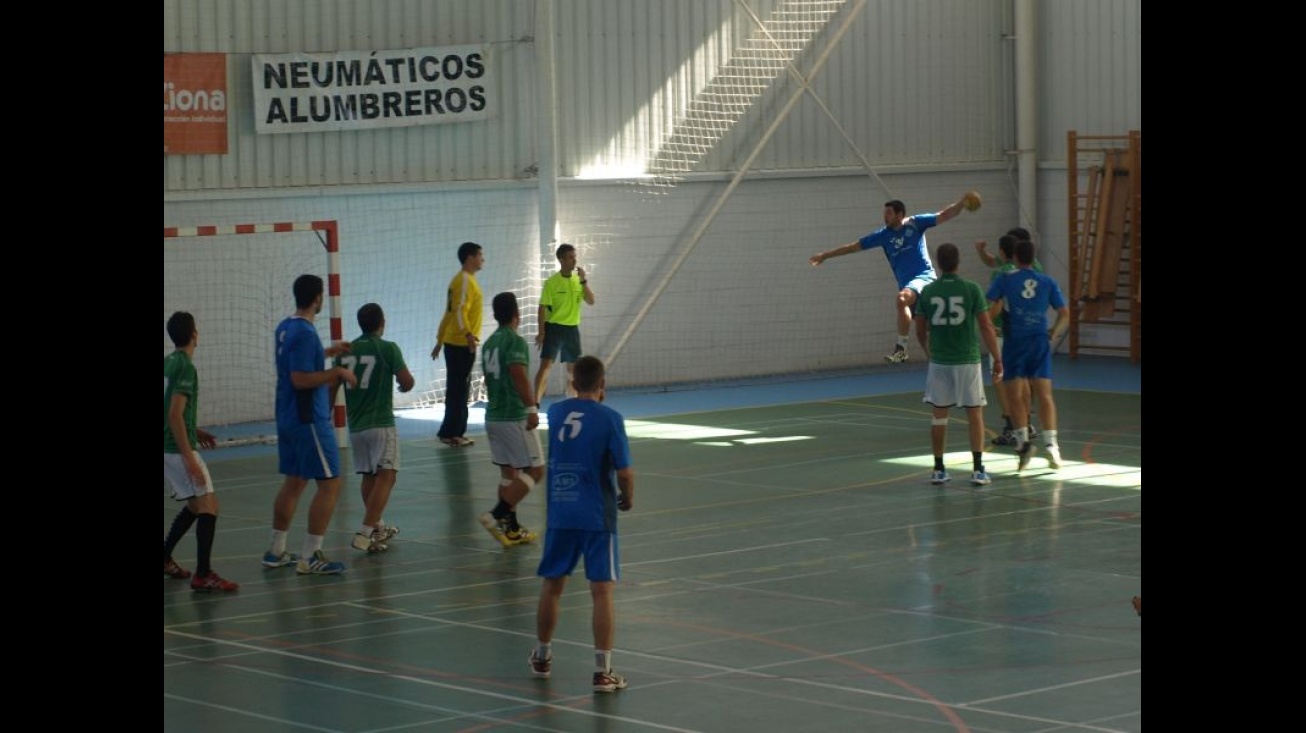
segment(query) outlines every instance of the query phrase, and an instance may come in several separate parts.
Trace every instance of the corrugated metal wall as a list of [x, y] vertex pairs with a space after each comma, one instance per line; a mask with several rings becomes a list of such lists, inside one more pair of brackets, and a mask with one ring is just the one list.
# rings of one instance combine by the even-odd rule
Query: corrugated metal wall
[[[539, 4], [530, 0], [168, 0], [164, 10], [164, 52], [223, 52], [228, 54], [231, 148], [227, 155], [164, 156], [164, 192], [529, 179], [537, 162], [535, 14], [539, 8], [555, 12], [560, 176], [613, 173], [639, 167], [677, 127], [679, 118], [763, 24], [774, 28], [779, 12], [815, 15], [828, 6], [838, 10], [792, 63], [804, 76], [831, 45], [826, 65], [811, 77], [811, 94], [804, 95], [752, 164], [754, 170], [818, 169], [847, 166], [918, 166], [1000, 162], [1011, 145], [1010, 0], [865, 1], [861, 0], [560, 0]], [[489, 121], [348, 132], [260, 135], [253, 131], [251, 54], [381, 49], [491, 43], [501, 85], [502, 113]], [[1121, 13], [1138, 29], [1139, 0], [1067, 1], [1038, 3], [1044, 28], [1040, 144], [1052, 145], [1083, 120], [1118, 129], [1140, 117], [1138, 89], [1114, 89], [1101, 81], [1118, 77], [1116, 70], [1090, 71], [1103, 63], [1138, 66], [1140, 39], [1113, 37]], [[773, 82], [762, 75], [765, 90], [710, 147], [693, 171], [735, 171], [800, 84], [782, 72]], [[847, 33], [834, 37], [847, 20]]]
[[[812, 94], [804, 96], [753, 163], [753, 169], [789, 170], [861, 165], [863, 156], [874, 165], [932, 164], [1002, 160], [1010, 96], [1005, 90], [1004, 0], [935, 0], [931, 2], [817, 2], [813, 0], [749, 1], [750, 15], [732, 1], [668, 0], [664, 2], [622, 3], [605, 0], [558, 0], [558, 59], [561, 175], [574, 176], [593, 170], [626, 170], [642, 161], [676, 130], [678, 118], [748, 39], [759, 34], [758, 20], [767, 27], [778, 23], [778, 13], [818, 16], [823, 7], [841, 7], [793, 63], [800, 74], [811, 77]], [[768, 88], [718, 142], [695, 170], [707, 172], [735, 170], [800, 84], [786, 73], [772, 79], [759, 72], [757, 80]], [[828, 62], [812, 76], [812, 65], [834, 43]], [[849, 20], [848, 32], [835, 39], [836, 30]]]
[[[536, 160], [534, 141], [535, 77], [533, 1], [515, 0], [434, 1], [426, 0], [170, 0], [164, 3], [164, 52], [220, 52], [228, 54], [230, 145], [228, 155], [164, 156], [164, 192], [515, 179]], [[491, 44], [504, 105], [500, 115], [482, 122], [343, 132], [256, 135], [250, 111], [253, 107], [251, 54], [266, 53], [384, 50], [479, 43]]]
[[1036, 3], [1037, 24], [1041, 31], [1038, 74], [1039, 114], [1038, 146], [1040, 160], [1063, 166], [1066, 161], [1066, 133], [1070, 130], [1092, 135], [1123, 135], [1132, 130], [1141, 130], [1141, 0], [1042, 0]]

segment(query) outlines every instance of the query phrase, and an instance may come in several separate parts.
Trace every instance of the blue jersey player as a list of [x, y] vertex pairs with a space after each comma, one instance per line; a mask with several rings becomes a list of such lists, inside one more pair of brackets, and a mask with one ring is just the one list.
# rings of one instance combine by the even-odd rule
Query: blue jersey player
[[[907, 362], [907, 345], [916, 302], [922, 287], [936, 279], [936, 273], [928, 253], [925, 235], [926, 230], [954, 218], [964, 209], [978, 207], [979, 195], [972, 191], [938, 212], [905, 216], [905, 203], [896, 199], [885, 202], [883, 216], [884, 226], [864, 236], [858, 240], [812, 256], [809, 261], [812, 266], [818, 266], [828, 259], [873, 248], [882, 248], [894, 274], [898, 289], [896, 302], [897, 340], [893, 352], [884, 358], [891, 363]], [[924, 333], [918, 329], [917, 336], [923, 350], [928, 351]]]
[[546, 534], [538, 575], [544, 578], [537, 611], [538, 642], [529, 659], [533, 677], [549, 678], [552, 663], [551, 640], [558, 621], [560, 601], [567, 580], [582, 557], [593, 603], [592, 624], [595, 648], [594, 691], [606, 693], [626, 688], [627, 680], [612, 670], [611, 661], [615, 625], [614, 586], [619, 577], [617, 512], [630, 510], [633, 502], [634, 476], [623, 418], [618, 412], [602, 404], [605, 386], [603, 362], [592, 355], [579, 358], [573, 367], [573, 384], [577, 397], [554, 403], [548, 410], [549, 435]]

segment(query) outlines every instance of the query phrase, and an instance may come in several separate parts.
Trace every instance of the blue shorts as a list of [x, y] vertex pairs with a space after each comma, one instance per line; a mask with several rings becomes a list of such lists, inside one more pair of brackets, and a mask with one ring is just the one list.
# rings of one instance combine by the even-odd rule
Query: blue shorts
[[545, 578], [557, 578], [571, 575], [581, 557], [584, 557], [586, 579], [592, 582], [615, 581], [619, 579], [619, 545], [616, 533], [603, 530], [554, 529], [550, 528], [546, 530], [544, 547], [537, 574]]
[[904, 284], [900, 285], [900, 290], [905, 288], [910, 289], [916, 292], [918, 297], [924, 286], [938, 279], [932, 275], [922, 274], [912, 279]]
[[579, 326], [570, 326], [552, 323], [547, 323], [545, 327], [545, 337], [541, 352], [541, 359], [555, 360], [561, 352], [561, 363], [574, 363], [582, 356]]
[[1002, 355], [1004, 365], [1003, 381], [1016, 378], [1035, 379], [1051, 379], [1051, 343], [1046, 332], [1041, 331], [1033, 334], [1019, 335], [1008, 334], [1003, 338]]
[[295, 476], [307, 479], [330, 479], [340, 476], [339, 455], [333, 426], [328, 422], [296, 425], [291, 428], [278, 428], [279, 471], [282, 475]]

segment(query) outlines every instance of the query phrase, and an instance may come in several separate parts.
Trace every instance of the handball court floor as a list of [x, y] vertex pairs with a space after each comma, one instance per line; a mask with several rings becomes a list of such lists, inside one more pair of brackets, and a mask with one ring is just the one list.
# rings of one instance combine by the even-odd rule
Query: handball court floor
[[[242, 588], [224, 595], [193, 594], [187, 582], [164, 579], [164, 731], [182, 733], [317, 731], [329, 733], [750, 731], [1025, 732], [1141, 730], [1141, 622], [1129, 602], [1141, 589], [1141, 368], [1121, 359], [1057, 356], [1054, 367], [1064, 468], [1053, 473], [1041, 456], [1019, 477], [1009, 448], [986, 452], [992, 486], [970, 488], [964, 413], [954, 410], [948, 436], [949, 485], [930, 486], [929, 408], [920, 401], [925, 367], [915, 363], [838, 377], [660, 392], [615, 392], [607, 402], [626, 415], [637, 479], [635, 508], [620, 517], [622, 580], [618, 585], [614, 668], [629, 678], [631, 687], [614, 695], [591, 693], [590, 599], [581, 568], [569, 583], [555, 640], [553, 679], [532, 680], [525, 661], [533, 643], [539, 547], [500, 548], [475, 519], [492, 505], [498, 478], [482, 434], [473, 428], [474, 447], [453, 450], [433, 439], [440, 422], [401, 415], [401, 472], [385, 518], [402, 529], [386, 554], [368, 555], [348, 547], [363, 512], [347, 450], [343, 455], [347, 478], [324, 549], [349, 565], [343, 575], [317, 577], [261, 568], [278, 477], [274, 448], [246, 447], [205, 452], [221, 503], [213, 567]], [[518, 508], [524, 525], [543, 530], [542, 488]], [[291, 530], [291, 551], [303, 541], [309, 487]], [[174, 553], [182, 565], [194, 568], [193, 529]], [[164, 531], [179, 506], [163, 492]], [[987, 428], [1001, 424], [991, 391]]]

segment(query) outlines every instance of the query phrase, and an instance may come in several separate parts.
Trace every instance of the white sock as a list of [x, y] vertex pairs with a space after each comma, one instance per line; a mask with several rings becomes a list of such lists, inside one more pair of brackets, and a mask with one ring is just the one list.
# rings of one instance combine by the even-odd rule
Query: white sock
[[906, 349], [909, 340], [909, 336], [905, 335], [898, 335], [896, 342], [897, 346]]
[[285, 552], [288, 532], [273, 529], [271, 537], [271, 545], [270, 552], [275, 555], [279, 556]]
[[371, 526], [364, 523], [360, 525], [360, 529], [358, 533], [370, 537], [373, 532], [381, 526], [379, 525], [376, 527]]
[[611, 656], [611, 650], [601, 650], [595, 649], [595, 663], [597, 672], [607, 672], [611, 670], [610, 658]]
[[310, 558], [316, 552], [321, 550], [324, 540], [324, 536], [316, 535], [306, 534], [304, 545], [303, 558]]
[[552, 658], [551, 649], [551, 643], [537, 642], [536, 657], [543, 660], [548, 660]]
[[1051, 447], [1056, 446], [1057, 430], [1044, 430], [1041, 434], [1043, 438], [1045, 446]]

